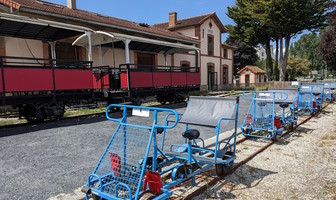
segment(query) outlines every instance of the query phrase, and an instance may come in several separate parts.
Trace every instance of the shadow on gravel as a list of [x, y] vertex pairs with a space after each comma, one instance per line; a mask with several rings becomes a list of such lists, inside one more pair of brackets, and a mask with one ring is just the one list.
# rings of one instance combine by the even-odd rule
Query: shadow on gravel
[[274, 174], [277, 174], [277, 172], [252, 167], [246, 164], [240, 167], [232, 174], [228, 176], [224, 177], [222, 181], [210, 190], [206, 191], [207, 198], [226, 199], [233, 199], [237, 197], [232, 193], [233, 191], [242, 190], [249, 188], [252, 188], [256, 186], [261, 183], [266, 176]]
[[304, 127], [299, 127], [291, 133], [286, 135], [278, 141], [277, 142], [276, 144], [279, 145], [287, 145], [291, 142], [300, 138], [304, 137], [304, 134], [308, 134], [312, 133], [315, 129], [308, 128]]
[[[106, 121], [106, 117], [103, 113], [98, 115], [86, 117], [81, 117], [73, 119], [66, 119], [66, 118], [56, 121], [50, 121], [48, 122], [31, 125], [27, 125], [9, 128], [5, 128], [1, 130], [0, 134], [0, 138], [5, 137], [23, 134], [39, 131], [62, 127], [75, 126], [79, 125], [95, 123], [99, 122]], [[160, 106], [158, 107], [166, 108], [177, 109], [186, 107], [186, 103], [178, 103], [180, 104], [175, 104]], [[117, 113], [112, 113], [110, 116], [114, 118], [121, 118], [122, 116], [122, 112], [115, 112]]]

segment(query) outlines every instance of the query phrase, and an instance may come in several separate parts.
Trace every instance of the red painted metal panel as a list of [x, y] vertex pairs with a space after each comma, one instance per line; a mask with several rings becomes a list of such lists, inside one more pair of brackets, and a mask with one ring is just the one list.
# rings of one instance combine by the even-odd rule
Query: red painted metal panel
[[153, 86], [152, 81], [152, 72], [132, 72], [134, 71], [130, 72], [130, 88], [142, 88], [151, 87]]
[[3, 92], [3, 85], [2, 74], [1, 67], [0, 69], [0, 93]]
[[185, 72], [173, 72], [172, 75], [172, 85], [175, 86], [183, 86], [187, 84], [186, 81], [186, 79], [187, 77]]
[[95, 73], [97, 74], [93, 74], [93, 87], [96, 89], [108, 89], [109, 87], [109, 74], [107, 73]]
[[154, 87], [160, 87], [171, 86], [171, 76], [170, 72], [154, 72], [153, 75], [153, 79]]
[[120, 76], [121, 86], [122, 89], [128, 89], [128, 81], [127, 72], [121, 72]]
[[200, 85], [200, 73], [188, 73], [187, 76], [187, 81], [188, 83], [186, 84], [191, 85]]
[[56, 90], [68, 90], [89, 89], [93, 89], [93, 78], [92, 71], [90, 70], [70, 69], [55, 69], [55, 80]]
[[52, 70], [50, 69], [18, 68], [6, 68], [4, 69], [5, 81], [5, 88], [6, 92], [12, 92], [33, 91], [40, 91], [53, 90], [53, 85]]

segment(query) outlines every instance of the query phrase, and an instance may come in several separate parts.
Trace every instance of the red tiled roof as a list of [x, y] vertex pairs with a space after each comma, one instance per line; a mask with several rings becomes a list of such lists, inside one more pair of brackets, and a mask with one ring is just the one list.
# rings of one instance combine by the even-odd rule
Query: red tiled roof
[[[209, 17], [215, 13], [208, 13], [210, 14], [206, 14], [198, 16], [188, 18], [177, 20], [177, 23], [175, 27], [174, 25], [174, 29], [176, 28], [180, 28], [190, 26], [197, 25], [201, 22], [208, 18]], [[152, 26], [158, 27], [164, 29], [168, 29], [169, 27], [169, 23], [167, 22], [162, 23], [155, 24]]]
[[266, 72], [258, 67], [256, 66], [252, 66], [248, 65], [242, 69], [238, 71], [238, 74], [242, 73], [244, 70], [248, 69], [254, 73], [255, 74], [259, 74], [257, 73], [261, 74], [259, 73], [264, 74], [266, 74]]
[[44, 1], [40, 0], [11, 0], [21, 5], [20, 10], [24, 10], [25, 12], [29, 12], [30, 10], [43, 12], [42, 15], [50, 16], [52, 14], [56, 14], [60, 17], [65, 16], [69, 17], [74, 18], [74, 22], [77, 19], [83, 20], [87, 22], [91, 21], [130, 29], [137, 31], [159, 35], [188, 41], [195, 42], [196, 40], [190, 37], [175, 33], [155, 27], [151, 26], [147, 27], [141, 26], [137, 23], [126, 20], [116, 18], [108, 16], [101, 15], [99, 14], [78, 9], [71, 9], [65, 6]]
[[170, 28], [169, 27], [169, 22], [167, 22], [155, 24], [152, 26], [158, 27], [164, 29], [168, 29], [172, 30], [185, 27], [193, 26], [202, 24], [203, 22], [211, 17], [214, 17], [215, 20], [218, 25], [223, 32], [226, 32], [226, 30], [222, 23], [220, 21], [215, 12], [211, 13], [210, 13], [198, 16], [188, 18], [177, 20], [177, 24], [174, 27]]

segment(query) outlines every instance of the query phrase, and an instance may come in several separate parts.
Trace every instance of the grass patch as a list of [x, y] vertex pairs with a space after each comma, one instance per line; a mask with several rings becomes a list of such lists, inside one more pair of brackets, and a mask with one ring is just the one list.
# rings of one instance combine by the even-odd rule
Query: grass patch
[[66, 110], [66, 111], [64, 114], [65, 119], [67, 117], [72, 117], [84, 115], [97, 114], [98, 114], [102, 113], [106, 111], [106, 107], [101, 107], [92, 109], [88, 108], [81, 108], [77, 110]]
[[9, 118], [7, 119], [0, 120], [0, 126], [6, 126], [11, 125], [22, 124], [27, 123], [27, 120], [23, 119]]
[[205, 90], [196, 91], [198, 90], [194, 91], [191, 91], [190, 94], [189, 92], [190, 96], [207, 96], [209, 93], [209, 91]]

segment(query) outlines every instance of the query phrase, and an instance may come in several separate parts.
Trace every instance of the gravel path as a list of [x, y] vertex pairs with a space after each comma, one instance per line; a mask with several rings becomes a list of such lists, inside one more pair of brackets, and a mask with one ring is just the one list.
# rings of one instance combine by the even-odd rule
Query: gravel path
[[[62, 194], [70, 194], [71, 197], [75, 193], [82, 196], [78, 188], [84, 185], [88, 176], [93, 170], [96, 164], [112, 135], [116, 127], [116, 123], [112, 123], [106, 120], [104, 116], [97, 116], [84, 119], [68, 120], [46, 123], [32, 126], [7, 129], [2, 129], [0, 133], [0, 188], [2, 188], [0, 195], [0, 199], [44, 199], [57, 196], [57, 199], [70, 199], [70, 197]], [[184, 126], [178, 125], [174, 130], [167, 133], [165, 146], [166, 150], [173, 143], [178, 143], [183, 141], [181, 134], [184, 130]], [[248, 109], [249, 105], [249, 101], [241, 98], [239, 110], [239, 124], [241, 124]], [[214, 129], [199, 128], [202, 137], [206, 139], [214, 136]], [[185, 108], [185, 104], [166, 105], [178, 111], [176, 112], [183, 113]], [[130, 117], [128, 122], [139, 123], [138, 119], [134, 117]], [[228, 127], [223, 128], [221, 131], [231, 130], [234, 126], [232, 122]], [[164, 116], [159, 114], [159, 122], [164, 122]], [[72, 198], [78, 200], [78, 195]], [[147, 119], [144, 123], [151, 121]], [[116, 117], [121, 116], [115, 113]]]
[[316, 118], [311, 119], [309, 122], [299, 127], [295, 132], [257, 156], [245, 165], [239, 168], [233, 173], [203, 194], [195, 199], [229, 199], [233, 198], [238, 199], [331, 199], [336, 199], [336, 120], [336, 105], [334, 104], [328, 106], [324, 112]]

